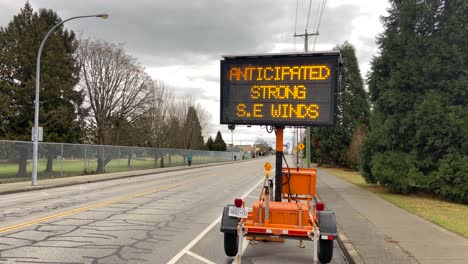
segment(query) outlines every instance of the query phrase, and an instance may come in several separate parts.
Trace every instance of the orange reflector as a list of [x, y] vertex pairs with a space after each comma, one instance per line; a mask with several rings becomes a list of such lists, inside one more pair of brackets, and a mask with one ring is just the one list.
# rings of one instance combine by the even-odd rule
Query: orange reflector
[[272, 167], [271, 163], [267, 162], [266, 162], [264, 166], [264, 167], [266, 171], [270, 171]]

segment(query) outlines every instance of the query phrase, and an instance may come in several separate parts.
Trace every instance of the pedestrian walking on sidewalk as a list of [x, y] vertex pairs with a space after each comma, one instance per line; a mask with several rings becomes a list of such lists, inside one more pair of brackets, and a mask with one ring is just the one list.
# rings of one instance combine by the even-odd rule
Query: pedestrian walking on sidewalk
[[187, 159], [188, 165], [191, 166], [192, 160], [192, 155], [190, 154], [188, 154]]

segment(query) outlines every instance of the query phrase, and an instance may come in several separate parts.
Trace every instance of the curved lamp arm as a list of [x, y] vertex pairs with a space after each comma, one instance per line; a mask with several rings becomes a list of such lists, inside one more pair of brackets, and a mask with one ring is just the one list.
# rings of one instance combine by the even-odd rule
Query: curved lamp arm
[[38, 131], [39, 117], [39, 94], [40, 72], [40, 59], [42, 51], [46, 41], [51, 34], [60, 26], [66, 22], [75, 19], [93, 17], [98, 17], [106, 19], [110, 16], [106, 14], [99, 14], [97, 15], [75, 16], [62, 21], [57, 24], [49, 30], [40, 44], [37, 56], [36, 67], [36, 72], [35, 107], [34, 118], [33, 141], [33, 153], [32, 176], [32, 185], [36, 185], [37, 177], [37, 161], [38, 143], [39, 135]]

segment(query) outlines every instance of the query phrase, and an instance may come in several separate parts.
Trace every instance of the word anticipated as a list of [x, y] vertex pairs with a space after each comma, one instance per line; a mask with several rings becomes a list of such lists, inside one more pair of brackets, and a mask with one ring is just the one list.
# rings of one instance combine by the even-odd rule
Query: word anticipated
[[[247, 66], [243, 67], [234, 66], [229, 69], [229, 81], [233, 84], [238, 84], [239, 93], [244, 95], [245, 101], [234, 104], [237, 118], [276, 119], [286, 120], [291, 119], [313, 120], [318, 118], [320, 114], [319, 104], [314, 103], [312, 82], [318, 82], [327, 80], [330, 75], [330, 68], [326, 65], [300, 65], [296, 66], [273, 66], [251, 67]], [[245, 93], [248, 88], [248, 94]]]

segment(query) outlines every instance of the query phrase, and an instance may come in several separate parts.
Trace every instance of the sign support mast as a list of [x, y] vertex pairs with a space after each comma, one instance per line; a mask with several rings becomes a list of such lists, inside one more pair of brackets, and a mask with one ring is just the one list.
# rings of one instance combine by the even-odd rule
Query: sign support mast
[[283, 148], [284, 147], [283, 140], [283, 133], [284, 127], [276, 127], [276, 159], [275, 166], [276, 164], [275, 173], [275, 189], [274, 187], [275, 193], [275, 201], [280, 202], [281, 202], [282, 198], [282, 170]]
[[[311, 167], [310, 158], [311, 160], [311, 141], [310, 143], [311, 130], [309, 126], [307, 126], [306, 129], [306, 167], [309, 168]], [[304, 37], [304, 51], [307, 52], [308, 52], [308, 37], [311, 36], [318, 36], [319, 34], [318, 32], [314, 33], [307, 33], [307, 28], [305, 31], [305, 34], [294, 34], [294, 37]]]

